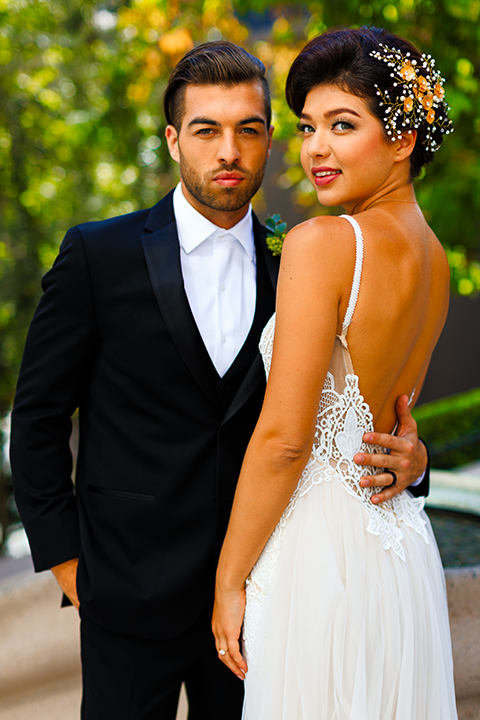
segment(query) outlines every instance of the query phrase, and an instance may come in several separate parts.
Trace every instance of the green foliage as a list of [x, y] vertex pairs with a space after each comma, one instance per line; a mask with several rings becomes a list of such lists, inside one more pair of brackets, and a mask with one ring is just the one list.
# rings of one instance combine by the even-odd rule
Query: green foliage
[[65, 232], [72, 223], [106, 218], [153, 205], [175, 182], [176, 169], [167, 152], [161, 107], [164, 85], [177, 60], [197, 42], [203, 41], [216, 23], [233, 41], [242, 42], [247, 34], [225, 4], [216, 0], [151, 1], [145, 0], [122, 4], [115, 12], [113, 3], [99, 4], [90, 0], [43, 0], [0, 0], [0, 417], [9, 409], [28, 326], [39, 296], [41, 275], [52, 265]]
[[468, 392], [444, 398], [440, 400], [425, 404], [414, 409], [413, 414], [418, 424], [418, 434], [429, 446], [431, 465], [435, 468], [450, 469], [480, 459], [480, 387]]
[[[480, 3], [476, 0], [374, 0], [365, 3], [349, 0], [339, 3], [332, 0], [317, 1], [302, 5], [293, 2], [283, 9], [283, 16], [292, 26], [299, 27], [303, 16], [305, 40], [330, 27], [338, 25], [355, 26], [370, 24], [386, 28], [409, 39], [424, 52], [433, 56], [445, 79], [446, 98], [452, 109], [450, 114], [456, 131], [446, 139], [443, 146], [416, 186], [417, 197], [427, 220], [447, 250], [452, 261], [452, 290], [465, 295], [480, 291], [480, 235], [478, 231], [480, 211], [480, 85], [478, 76], [480, 68]], [[289, 146], [285, 156], [287, 169], [280, 179], [281, 186], [291, 189], [297, 201], [312, 215], [331, 211], [319, 209], [315, 193], [304, 177], [298, 162], [299, 138], [295, 137], [294, 120], [286, 111], [284, 102], [279, 114], [275, 119], [276, 137], [285, 138]], [[294, 58], [303, 41], [280, 48], [274, 82], [279, 104], [289, 63], [283, 55]]]
[[161, 102], [165, 84], [174, 65], [194, 44], [223, 37], [248, 47], [266, 63], [273, 92], [275, 137], [285, 142], [285, 170], [278, 182], [309, 215], [323, 212], [299, 164], [300, 139], [295, 129], [295, 121], [284, 100], [284, 83], [290, 64], [307, 39], [333, 25], [377, 24], [409, 37], [424, 51], [433, 54], [446, 80], [446, 89], [456, 130], [418, 185], [418, 198], [427, 218], [449, 252], [454, 286], [465, 295], [480, 288], [478, 216], [480, 208], [480, 171], [477, 158], [480, 142], [480, 89], [478, 79], [480, 63], [480, 3], [476, 0], [342, 0], [308, 0], [302, 3], [261, 0], [107, 0], [101, 3], [89, 0], [0, 0], [0, 416], [6, 413], [11, 403], [26, 331], [40, 292], [39, 280], [54, 259], [65, 232], [72, 223], [109, 217], [153, 204], [176, 181], [177, 171], [166, 150]]
[[268, 247], [274, 256], [280, 256], [282, 251], [283, 243], [286, 236], [286, 232], [287, 224], [281, 220], [280, 214], [276, 214], [264, 220], [267, 228], [267, 235], [266, 242]]

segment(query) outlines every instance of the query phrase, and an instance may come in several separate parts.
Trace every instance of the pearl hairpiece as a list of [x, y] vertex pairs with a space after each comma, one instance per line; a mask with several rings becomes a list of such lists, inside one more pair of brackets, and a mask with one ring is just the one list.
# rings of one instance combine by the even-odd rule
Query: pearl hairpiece
[[446, 105], [442, 115], [441, 105], [445, 95], [443, 86], [444, 80], [435, 68], [435, 61], [431, 56], [423, 54], [419, 64], [408, 52], [404, 55], [400, 50], [379, 44], [383, 51], [371, 51], [369, 55], [387, 64], [392, 70], [393, 88], [400, 87], [400, 93], [395, 100], [391, 98], [388, 90], [383, 91], [375, 84], [380, 101], [379, 105], [385, 107], [384, 121], [387, 134], [393, 142], [407, 130], [418, 129], [424, 121], [427, 129], [424, 144], [427, 150], [435, 152], [441, 147], [434, 139], [433, 135], [436, 128], [442, 133], [448, 134], [453, 131], [452, 124], [445, 112], [451, 108]]

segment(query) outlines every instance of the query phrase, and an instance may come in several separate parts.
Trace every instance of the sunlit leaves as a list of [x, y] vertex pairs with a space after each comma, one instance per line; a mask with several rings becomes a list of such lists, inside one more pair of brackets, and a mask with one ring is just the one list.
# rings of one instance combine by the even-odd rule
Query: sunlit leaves
[[[291, 62], [307, 40], [331, 26], [376, 24], [408, 37], [424, 51], [433, 54], [446, 80], [446, 91], [456, 129], [416, 188], [424, 213], [449, 252], [453, 284], [463, 295], [480, 289], [478, 217], [480, 213], [480, 172], [478, 162], [480, 146], [479, 30], [480, 0], [342, 0], [308, 0], [304, 3], [265, 0], [105, 0], [101, 3], [89, 0], [0, 0], [0, 415], [10, 402], [24, 337], [39, 291], [39, 278], [52, 263], [66, 229], [74, 222], [106, 218], [153, 204], [177, 180], [177, 167], [170, 160], [163, 137], [162, 95], [171, 70], [185, 52], [202, 41], [226, 38], [251, 49], [266, 64], [271, 85], [275, 136], [285, 147], [284, 166], [276, 181], [308, 215], [322, 211], [298, 161], [301, 139], [295, 129], [296, 120], [284, 102], [284, 84]], [[262, 207], [263, 196], [259, 193], [256, 206]]]

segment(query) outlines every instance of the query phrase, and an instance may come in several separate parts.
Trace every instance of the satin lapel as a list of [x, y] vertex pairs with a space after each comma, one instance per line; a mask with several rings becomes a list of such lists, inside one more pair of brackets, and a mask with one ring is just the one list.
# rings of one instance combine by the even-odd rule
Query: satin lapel
[[253, 214], [253, 223], [254, 233], [257, 251], [260, 249], [264, 259], [270, 279], [274, 292], [276, 292], [276, 289], [280, 262], [279, 257], [274, 257], [266, 244], [266, 229], [261, 224], [255, 214]]
[[186, 297], [181, 269], [179, 246], [175, 221], [171, 222], [150, 234], [143, 235], [141, 239], [151, 282], [160, 310], [174, 343], [194, 378], [209, 398], [215, 405], [215, 387], [218, 377], [203, 345]]
[[[225, 417], [224, 423], [228, 421], [245, 403], [251, 396], [261, 383], [265, 383], [265, 372], [262, 358], [259, 351], [256, 356], [239, 389], [235, 396]], [[273, 257], [265, 242], [265, 230], [254, 214], [253, 223], [255, 240], [256, 252], [262, 254], [267, 270], [269, 279], [271, 283], [273, 292], [273, 299], [275, 294], [279, 267], [279, 262], [278, 258]], [[270, 314], [266, 319], [265, 324], [274, 311], [274, 302], [273, 300]], [[257, 272], [257, 283], [262, 280]], [[263, 274], [263, 281], [266, 280], [264, 272]]]
[[246, 376], [234, 398], [229, 408], [222, 424], [223, 425], [240, 410], [247, 401], [262, 382], [265, 384], [265, 372], [263, 362], [259, 351]]

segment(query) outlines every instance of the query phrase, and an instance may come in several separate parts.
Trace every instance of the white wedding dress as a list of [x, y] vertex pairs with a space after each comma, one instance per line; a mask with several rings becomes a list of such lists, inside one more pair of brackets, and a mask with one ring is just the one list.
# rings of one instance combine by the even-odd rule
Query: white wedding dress
[[[318, 412], [315, 437], [310, 458], [287, 507], [246, 582], [247, 598], [243, 637], [248, 669], [245, 684], [244, 720], [456, 720], [452, 656], [444, 575], [436, 543], [421, 500], [405, 491], [379, 507], [369, 501], [375, 488], [362, 489], [358, 483], [365, 470], [353, 463], [355, 452], [369, 450], [362, 440], [363, 433], [373, 429], [373, 417], [359, 390], [359, 378], [354, 374], [346, 337], [359, 292], [363, 255], [363, 238], [357, 221], [345, 215], [355, 230], [357, 252], [353, 286], [341, 336], [337, 337]], [[260, 346], [268, 376], [275, 326], [274, 315], [263, 331]]]

